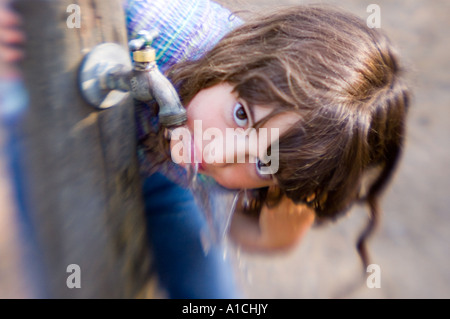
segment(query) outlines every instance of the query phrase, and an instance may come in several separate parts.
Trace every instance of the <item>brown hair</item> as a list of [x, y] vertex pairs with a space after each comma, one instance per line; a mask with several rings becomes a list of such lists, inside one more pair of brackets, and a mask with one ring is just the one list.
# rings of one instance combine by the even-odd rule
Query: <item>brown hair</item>
[[[371, 221], [358, 242], [358, 249], [365, 264], [369, 261], [363, 244], [373, 229], [378, 217], [378, 197], [392, 174], [399, 158], [405, 133], [405, 118], [409, 100], [409, 94], [397, 56], [388, 39], [380, 30], [371, 29], [359, 18], [334, 8], [322, 6], [296, 6], [251, 20], [229, 34], [200, 60], [182, 63], [171, 70], [169, 76], [178, 88], [183, 102], [187, 103], [201, 90], [223, 82], [231, 83], [240, 97], [252, 105], [256, 104], [273, 106], [273, 111], [264, 121], [276, 114], [283, 112], [297, 112], [302, 119], [279, 138], [279, 170], [275, 175], [281, 196], [285, 195], [297, 203], [304, 203], [314, 209], [319, 222], [335, 218], [347, 210], [358, 200], [364, 200], [370, 205]], [[366, 194], [361, 193], [363, 176], [372, 169], [378, 169], [379, 173], [367, 188]], [[254, 190], [257, 211], [267, 199], [267, 189]]]

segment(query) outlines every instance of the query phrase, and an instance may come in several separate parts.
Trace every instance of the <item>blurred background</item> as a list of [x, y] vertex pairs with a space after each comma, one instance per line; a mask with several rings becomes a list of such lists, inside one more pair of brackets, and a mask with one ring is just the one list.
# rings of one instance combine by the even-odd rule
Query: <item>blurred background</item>
[[[125, 31], [116, 29], [117, 21], [123, 21], [118, 1], [90, 1], [96, 5], [82, 23], [89, 25], [90, 32], [80, 31], [68, 34], [65, 11], [72, 1], [62, 0], [57, 2], [17, 0], [16, 4], [24, 19], [28, 40], [26, 46], [27, 58], [21, 68], [34, 71], [24, 75], [25, 84], [30, 84], [30, 107], [23, 120], [0, 124], [0, 298], [56, 296], [66, 298], [159, 296], [153, 280], [148, 278], [151, 259], [144, 247], [144, 236], [135, 158], [126, 155], [135, 153], [133, 146], [134, 130], [123, 124], [132, 121], [133, 115], [126, 106], [121, 106], [108, 113], [94, 113], [87, 106], [67, 107], [67, 101], [82, 104], [76, 86], [76, 72], [85, 49], [97, 43], [110, 41], [126, 43]], [[450, 167], [450, 61], [449, 54], [450, 2], [438, 0], [380, 0], [375, 2], [381, 9], [381, 27], [397, 45], [407, 69], [410, 84], [414, 94], [408, 120], [408, 133], [402, 161], [392, 183], [385, 193], [382, 205], [383, 214], [380, 227], [369, 242], [372, 263], [379, 265], [381, 272], [381, 288], [370, 289], [366, 284], [367, 277], [355, 248], [356, 240], [368, 217], [366, 207], [356, 207], [335, 223], [312, 229], [297, 247], [286, 253], [265, 255], [249, 254], [227, 242], [227, 257], [233, 260], [234, 268], [245, 298], [450, 298]], [[273, 10], [281, 6], [319, 2], [294, 0], [217, 0], [222, 4], [242, 16]], [[374, 0], [319, 1], [333, 4], [366, 19], [371, 15], [366, 9]], [[83, 268], [83, 282], [89, 284], [80, 290], [68, 290], [66, 284], [66, 266], [75, 262]], [[33, 189], [14, 186], [23, 173], [29, 182], [39, 185]], [[30, 194], [34, 207], [23, 207], [22, 199]], [[14, 164], [20, 162], [28, 170], [20, 173]], [[41, 229], [32, 231], [32, 223], [40, 223]], [[111, 126], [113, 117], [121, 121]], [[43, 251], [35, 242], [50, 249]], [[31, 208], [34, 214], [22, 214]], [[48, 174], [49, 170], [65, 174]], [[54, 70], [49, 77], [46, 70]], [[87, 6], [87, 0], [78, 2]]]
[[[366, 10], [371, 3], [379, 5], [381, 12], [381, 28], [385, 30], [401, 53], [409, 73], [409, 79], [414, 96], [409, 115], [407, 140], [402, 161], [393, 183], [386, 191], [382, 206], [383, 214], [381, 226], [369, 243], [372, 262], [379, 265], [381, 270], [381, 288], [369, 289], [366, 284], [368, 273], [360, 279], [362, 268], [354, 247], [359, 232], [367, 220], [367, 210], [363, 207], [356, 207], [345, 217], [334, 224], [312, 230], [295, 249], [286, 255], [266, 256], [250, 255], [237, 251], [237, 267], [242, 278], [241, 283], [250, 298], [450, 298], [450, 293], [450, 134], [450, 63], [449, 51], [450, 2], [435, 0], [390, 0], [382, 1], [343, 0], [339, 1], [318, 1], [321, 3], [329, 3], [350, 11], [366, 20], [371, 13]], [[319, 3], [317, 1], [282, 0], [220, 0], [219, 2], [237, 11], [266, 12], [281, 6], [303, 3]]]

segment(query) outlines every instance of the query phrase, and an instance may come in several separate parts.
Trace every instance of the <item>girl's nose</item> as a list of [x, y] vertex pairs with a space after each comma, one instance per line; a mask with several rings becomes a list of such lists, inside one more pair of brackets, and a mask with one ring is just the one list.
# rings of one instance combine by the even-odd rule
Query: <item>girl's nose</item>
[[248, 136], [244, 134], [227, 134], [222, 137], [216, 137], [207, 143], [203, 149], [203, 160], [208, 164], [219, 167], [237, 163], [246, 163], [251, 155]]

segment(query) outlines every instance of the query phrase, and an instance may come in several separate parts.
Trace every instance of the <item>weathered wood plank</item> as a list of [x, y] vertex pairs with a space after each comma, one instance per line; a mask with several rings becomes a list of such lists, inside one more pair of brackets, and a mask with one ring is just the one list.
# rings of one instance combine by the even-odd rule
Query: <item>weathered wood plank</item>
[[[24, 28], [27, 36], [26, 59], [21, 67], [30, 97], [30, 104], [25, 119], [20, 125], [22, 148], [25, 152], [21, 162], [27, 181], [28, 208], [37, 231], [39, 245], [46, 269], [49, 295], [53, 297], [72, 298], [102, 298], [133, 297], [141, 290], [147, 279], [151, 259], [145, 245], [145, 233], [136, 155], [133, 110], [129, 100], [114, 108], [99, 112], [86, 105], [79, 93], [77, 85], [77, 71], [84, 54], [101, 42], [115, 42], [126, 46], [126, 37], [123, 13], [120, 7], [121, 0], [89, 0], [72, 1], [18, 0], [16, 6], [24, 21]], [[78, 264], [81, 269], [81, 289], [68, 289], [66, 285], [67, 267], [71, 264]], [[65, 9], [74, 2], [81, 7], [81, 28], [69, 29], [66, 23], [69, 14]]]

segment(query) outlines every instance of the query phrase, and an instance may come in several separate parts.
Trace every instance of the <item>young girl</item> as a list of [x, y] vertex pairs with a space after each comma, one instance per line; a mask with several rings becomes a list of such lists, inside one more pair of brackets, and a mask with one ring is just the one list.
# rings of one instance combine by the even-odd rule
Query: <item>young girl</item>
[[[365, 266], [369, 263], [365, 243], [378, 221], [379, 210], [378, 203], [382, 190], [390, 179], [399, 158], [405, 133], [405, 119], [409, 101], [409, 94], [397, 54], [387, 38], [380, 30], [368, 28], [364, 21], [350, 14], [324, 6], [297, 6], [260, 16], [233, 29], [210, 50], [199, 47], [202, 56], [185, 57], [171, 66], [166, 73], [177, 88], [187, 110], [189, 130], [193, 136], [202, 134], [195, 130], [195, 121], [201, 121], [203, 130], [214, 127], [225, 134], [226, 128], [280, 128], [280, 134], [277, 147], [279, 168], [273, 175], [260, 175], [262, 160], [250, 161], [248, 148], [243, 154], [231, 154], [232, 159], [244, 154], [245, 163], [227, 163], [223, 160], [208, 162], [201, 158], [200, 173], [210, 176], [224, 187], [245, 190], [233, 218], [230, 235], [240, 245], [249, 249], [269, 251], [292, 247], [312, 224], [335, 219], [350, 209], [355, 202], [367, 202], [370, 212], [370, 221], [356, 245]], [[211, 139], [194, 138], [193, 145], [198, 154], [205, 154]], [[228, 19], [214, 21], [237, 22], [231, 14]], [[152, 138], [146, 138], [147, 146]]]
[[[324, 6], [297, 6], [257, 17], [244, 23], [226, 10], [210, 1], [128, 1], [126, 8], [128, 30], [131, 37], [143, 29], [160, 29], [161, 35], [155, 42], [159, 65], [176, 87], [188, 114], [187, 127], [194, 138], [192, 146], [197, 154], [209, 154], [205, 150], [211, 142], [196, 130], [195, 121], [201, 121], [203, 129], [214, 128], [226, 135], [226, 129], [278, 128], [280, 138], [268, 140], [268, 153], [277, 155], [278, 168], [270, 174], [262, 173], [269, 164], [246, 148], [221, 153], [229, 158], [245, 158], [244, 162], [235, 160], [231, 162], [218, 158], [210, 162], [200, 157], [199, 172], [212, 178], [223, 187], [243, 190], [231, 226], [230, 235], [238, 244], [253, 250], [277, 250], [292, 246], [312, 224], [335, 219], [350, 209], [355, 202], [367, 202], [370, 213], [370, 222], [358, 241], [357, 246], [364, 264], [369, 262], [364, 243], [377, 223], [379, 214], [378, 201], [398, 162], [403, 142], [409, 95], [397, 54], [386, 37], [380, 30], [368, 28], [364, 21], [350, 14]], [[155, 167], [164, 151], [158, 149], [160, 133], [156, 125], [156, 106], [139, 104], [136, 109], [139, 129], [139, 141], [143, 172], [147, 173], [144, 185], [149, 231], [162, 281], [172, 297], [233, 297], [232, 274], [221, 261], [220, 251], [213, 251], [205, 257], [201, 252], [199, 230], [205, 222], [189, 191], [178, 186], [173, 181], [180, 167], [170, 162], [169, 156], [162, 166]], [[175, 291], [181, 287], [190, 291]], [[188, 160], [180, 166], [191, 165]]]
[[[288, 247], [299, 235], [287, 231], [289, 227], [279, 227], [282, 233], [278, 235], [267, 220], [271, 218], [313, 214], [317, 222], [334, 219], [345, 212], [357, 201], [368, 202], [372, 220], [357, 244], [364, 263], [369, 261], [363, 244], [378, 219], [378, 197], [391, 176], [399, 157], [403, 142], [406, 111], [409, 103], [409, 95], [397, 55], [386, 36], [380, 30], [368, 28], [364, 21], [352, 15], [329, 7], [311, 6], [298, 6], [260, 16], [238, 27], [223, 38], [214, 48], [203, 55], [175, 65], [167, 73], [177, 88], [188, 113], [188, 127], [194, 136], [194, 120], [201, 120], [204, 128], [213, 127], [220, 128], [279, 127], [282, 133], [279, 139], [279, 170], [269, 177], [257, 174], [261, 163], [201, 163], [200, 173], [212, 176], [219, 184], [229, 188], [252, 189], [250, 202], [242, 211], [260, 215], [261, 233], [238, 231], [242, 223], [233, 223], [232, 234], [243, 243], [258, 249]], [[311, 217], [291, 218], [305, 228], [312, 223]], [[202, 143], [203, 150], [208, 146], [209, 140]]]

